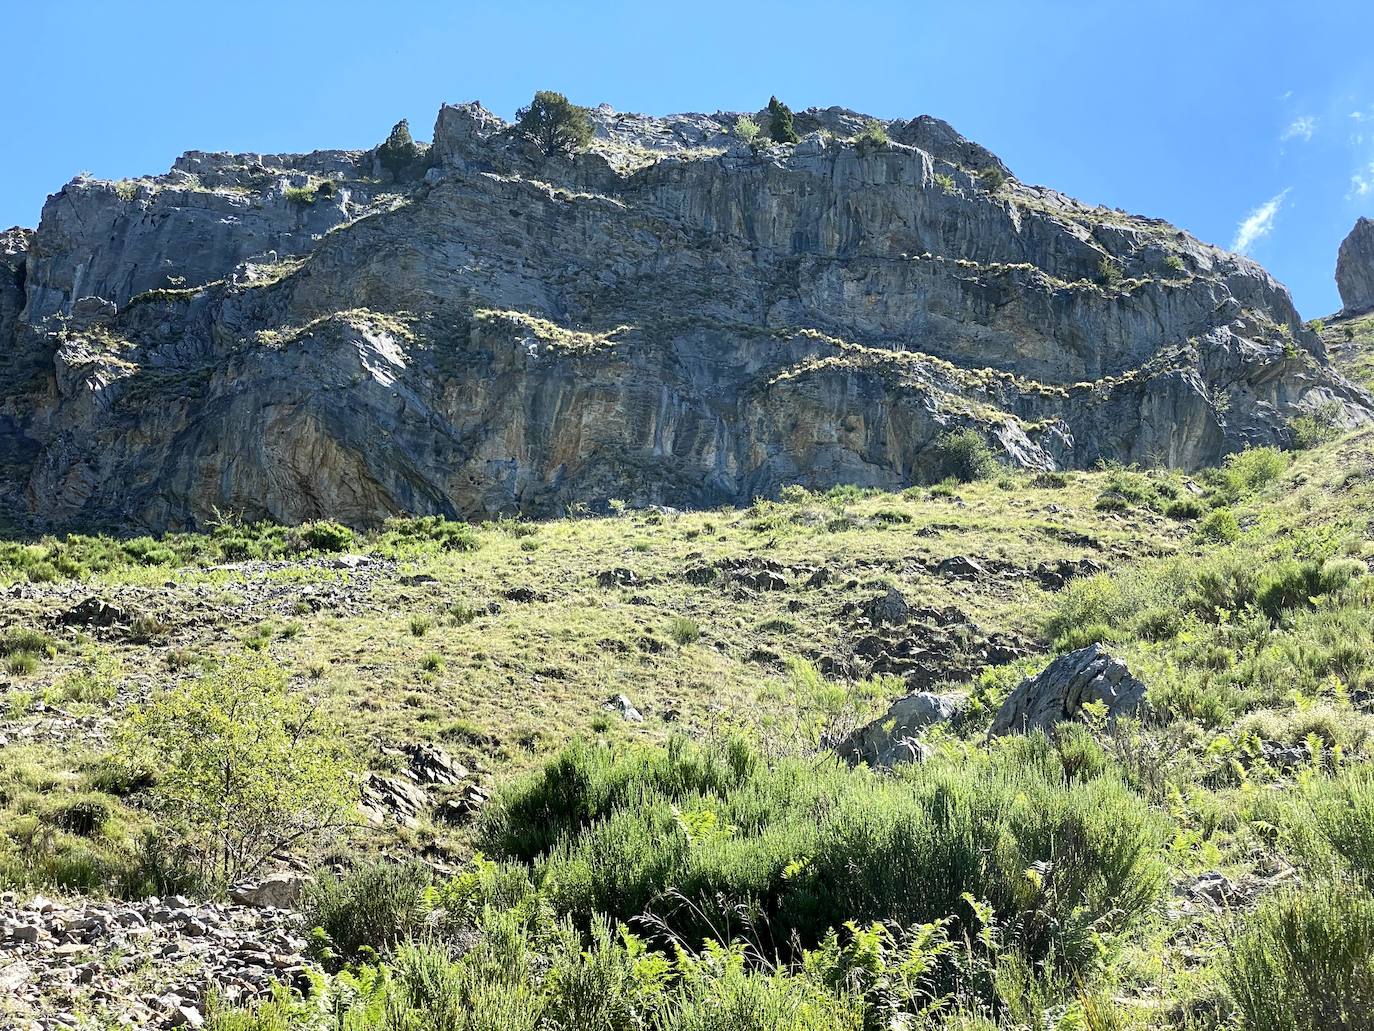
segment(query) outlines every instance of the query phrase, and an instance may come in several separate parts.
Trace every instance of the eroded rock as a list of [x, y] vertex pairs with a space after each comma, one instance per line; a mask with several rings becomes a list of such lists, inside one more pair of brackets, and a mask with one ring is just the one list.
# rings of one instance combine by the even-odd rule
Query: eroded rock
[[1125, 664], [1109, 655], [1099, 643], [1060, 656], [1038, 675], [1026, 679], [1007, 697], [994, 720], [989, 732], [991, 736], [1040, 730], [1049, 731], [1060, 723], [1079, 719], [1086, 704], [1095, 703], [1103, 705], [1107, 719], [1111, 720], [1136, 714], [1145, 705], [1146, 685], [1131, 675]]

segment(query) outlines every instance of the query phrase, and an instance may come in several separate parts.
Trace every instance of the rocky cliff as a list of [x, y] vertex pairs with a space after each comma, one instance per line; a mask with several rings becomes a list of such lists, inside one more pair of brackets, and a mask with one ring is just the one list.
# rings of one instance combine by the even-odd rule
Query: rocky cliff
[[1374, 220], [1361, 217], [1340, 247], [1336, 272], [1336, 279], [1345, 314], [1352, 315], [1374, 310]]
[[975, 426], [1016, 466], [1087, 467], [1103, 459], [1195, 467], [1250, 444], [1283, 443], [1289, 418], [1319, 406], [1349, 426], [1374, 420], [1370, 398], [1334, 372], [1281, 286], [1251, 260], [1205, 245], [1164, 222], [1082, 205], [1055, 191], [1019, 183], [995, 156], [931, 117], [886, 124], [888, 143], [858, 142], [863, 117], [834, 108], [798, 114], [799, 144], [750, 147], [731, 136], [735, 114], [646, 117], [596, 109], [593, 146], [575, 158], [547, 157], [476, 104], [441, 108], [430, 149], [399, 177], [384, 171], [374, 151], [269, 156], [187, 153], [166, 176], [113, 183], [79, 177], [47, 201], [38, 230], [0, 237], [0, 491], [13, 519], [44, 525], [192, 526], [220, 511], [292, 521], [325, 515], [364, 524], [404, 511], [479, 517], [501, 512], [549, 513], [613, 498], [681, 506], [743, 501], [792, 483], [903, 486], [927, 475], [934, 441], [949, 428]]

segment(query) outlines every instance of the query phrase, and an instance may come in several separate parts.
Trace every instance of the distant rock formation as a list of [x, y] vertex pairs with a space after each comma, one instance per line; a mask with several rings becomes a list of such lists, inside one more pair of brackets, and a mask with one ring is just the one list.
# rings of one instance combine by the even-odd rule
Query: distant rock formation
[[477, 103], [441, 108], [432, 143], [408, 170], [387, 171], [373, 151], [280, 155], [187, 153], [168, 174], [114, 183], [78, 177], [47, 201], [38, 230], [0, 237], [0, 503], [10, 521], [51, 528], [92, 526], [191, 527], [223, 512], [293, 521], [325, 516], [363, 525], [403, 511], [480, 518], [500, 513], [553, 514], [577, 504], [717, 505], [774, 493], [787, 484], [900, 487], [927, 477], [942, 433], [973, 426], [1014, 466], [1088, 467], [1104, 459], [1195, 468], [1248, 445], [1284, 443], [1288, 419], [1318, 407], [1350, 427], [1374, 419], [1370, 398], [1334, 372], [1282, 287], [1252, 260], [1201, 243], [1164, 222], [1081, 204], [1052, 190], [1023, 184], [992, 154], [933, 117], [886, 123], [886, 145], [855, 140], [867, 118], [838, 108], [796, 113], [797, 145], [748, 144], [732, 135], [737, 113], [651, 117], [594, 109], [592, 148], [572, 158], [549, 157]]
[[1336, 271], [1336, 279], [1345, 314], [1357, 314], [1374, 310], [1374, 220], [1360, 217], [1340, 247]]

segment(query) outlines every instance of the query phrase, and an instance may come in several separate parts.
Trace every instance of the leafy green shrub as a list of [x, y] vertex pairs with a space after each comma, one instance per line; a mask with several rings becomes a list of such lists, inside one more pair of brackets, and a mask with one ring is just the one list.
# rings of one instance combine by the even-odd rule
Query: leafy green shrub
[[1174, 275], [1181, 275], [1186, 273], [1186, 266], [1182, 258], [1176, 254], [1169, 254], [1164, 260], [1164, 264], [1167, 271]]
[[285, 674], [269, 663], [245, 658], [232, 660], [192, 682], [165, 689], [128, 716], [120, 729], [120, 761], [126, 768], [152, 772], [154, 805], [168, 819], [169, 831], [179, 834], [194, 852], [201, 880], [229, 883], [254, 872], [283, 847], [304, 845], [343, 823], [349, 804], [342, 749], [313, 708], [289, 692]]
[[1205, 511], [1205, 507], [1199, 499], [1188, 497], [1174, 499], [1165, 506], [1164, 513], [1169, 518], [1181, 521], [1191, 520], [1201, 518]]
[[937, 483], [951, 479], [965, 484], [990, 477], [998, 468], [994, 452], [982, 434], [970, 427], [947, 432], [938, 437], [932, 447], [932, 461], [929, 473], [930, 482]]
[[345, 551], [352, 546], [354, 539], [354, 532], [348, 527], [333, 521], [319, 521], [303, 525], [299, 531], [300, 540], [308, 548], [324, 552], [335, 553]]
[[1199, 525], [1197, 532], [1200, 538], [1225, 543], [1235, 542], [1240, 536], [1241, 530], [1235, 514], [1228, 508], [1218, 508], [1209, 513]]
[[594, 136], [588, 109], [571, 103], [562, 93], [551, 91], [537, 91], [530, 105], [517, 111], [516, 129], [523, 135], [535, 142], [546, 155], [570, 155], [585, 150]]
[[284, 192], [284, 199], [291, 203], [303, 206], [309, 206], [314, 204], [318, 198], [319, 192], [319, 186], [313, 183], [308, 183], [304, 186], [298, 187], [288, 187]]
[[1166, 506], [1165, 492], [1168, 488], [1164, 482], [1143, 474], [1117, 468], [1111, 472], [1106, 483], [1095, 501], [1094, 508], [1100, 511], [1127, 511], [1138, 507], [1161, 512]]
[[[1102, 775], [1071, 783], [1043, 740], [1005, 758], [996, 754], [974, 768], [916, 767], [897, 782], [835, 765], [787, 760], [770, 767], [743, 742], [706, 750], [675, 741], [666, 749], [610, 750], [576, 744], [489, 807], [483, 838], [505, 855], [528, 861], [544, 855], [541, 877], [555, 903], [571, 914], [603, 912], [624, 920], [651, 908], [688, 942], [708, 935], [738, 907], [757, 911], [781, 948], [794, 938], [810, 946], [847, 920], [893, 919], [902, 924], [935, 920], [962, 909], [964, 893], [987, 900], [1023, 949], [1037, 956], [1054, 955], [1071, 967], [1087, 962], [1096, 933], [1127, 926], [1154, 904], [1164, 873], [1155, 854], [1161, 829], [1153, 814], [1112, 776]], [[1027, 877], [1037, 863], [1046, 872]]]
[[413, 936], [422, 926], [425, 914], [424, 895], [431, 881], [427, 871], [418, 864], [375, 863], [355, 869], [341, 877], [322, 872], [317, 874], [304, 892], [302, 906], [308, 926], [321, 928], [342, 958], [350, 959], [365, 947], [381, 952]]
[[1247, 1031], [1346, 1031], [1367, 1026], [1368, 1015], [1374, 1012], [1374, 899], [1340, 884], [1320, 884], [1268, 898], [1228, 942], [1221, 973]]
[[669, 634], [679, 646], [685, 646], [698, 640], [700, 636], [700, 627], [696, 621], [685, 617], [673, 617], [669, 623]]
[[391, 130], [386, 141], [377, 148], [377, 157], [384, 169], [392, 174], [394, 178], [400, 179], [405, 173], [418, 159], [422, 152], [421, 147], [415, 143], [410, 132], [407, 119], [401, 119]]
[[996, 166], [989, 166], [981, 171], [978, 175], [979, 182], [985, 191], [995, 194], [1000, 191], [1005, 184], [1006, 178], [1001, 169]]
[[1307, 413], [1291, 418], [1287, 424], [1293, 447], [1298, 450], [1305, 450], [1317, 447], [1337, 438], [1341, 433], [1342, 409], [1338, 402], [1329, 402], [1317, 406]]
[[799, 142], [800, 138], [794, 128], [792, 111], [786, 104], [778, 100], [777, 96], [771, 96], [767, 108], [769, 116], [769, 136], [774, 143], [793, 144]]
[[762, 130], [755, 120], [746, 115], [742, 115], [737, 118], [733, 128], [733, 134], [745, 143], [752, 145], [757, 141]]
[[1121, 284], [1124, 278], [1124, 273], [1119, 263], [1109, 256], [1104, 256], [1101, 260], [1098, 267], [1098, 281], [1100, 285], [1109, 290], [1117, 289]]
[[865, 122], [863, 129], [854, 137], [854, 141], [861, 153], [882, 149], [890, 143], [884, 124], [876, 119], [870, 119]]

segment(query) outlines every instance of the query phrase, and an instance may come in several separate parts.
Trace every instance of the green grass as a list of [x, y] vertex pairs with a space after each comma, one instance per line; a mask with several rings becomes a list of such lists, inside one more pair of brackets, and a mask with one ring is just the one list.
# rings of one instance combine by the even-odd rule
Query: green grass
[[[369, 532], [323, 522], [300, 528], [234, 523], [162, 538], [62, 537], [0, 544], [0, 581], [31, 581], [5, 614], [0, 649], [28, 667], [3, 687], [4, 729], [46, 730], [60, 710], [117, 723], [146, 685], [193, 679], [201, 667], [252, 649], [291, 674], [290, 690], [340, 731], [359, 772], [401, 773], [396, 744], [439, 741], [496, 796], [476, 824], [449, 824], [425, 812], [413, 827], [348, 827], [301, 861], [342, 861], [354, 874], [324, 879], [310, 904], [327, 1005], [357, 1006], [367, 988], [415, 1026], [890, 1027], [1283, 1028], [1342, 1011], [1285, 1011], [1286, 971], [1308, 970], [1358, 1000], [1364, 905], [1374, 887], [1374, 743], [1374, 532], [1374, 434], [1365, 430], [1296, 454], [1257, 449], [1191, 475], [1129, 469], [1031, 475], [1013, 471], [891, 492], [848, 486], [821, 493], [793, 488], [744, 508], [670, 514], [617, 507], [613, 516], [471, 526], [435, 518], [396, 520]], [[0, 882], [21, 889], [147, 894], [181, 890], [178, 855], [157, 851], [149, 782], [101, 762], [107, 741], [82, 729], [72, 741], [7, 746], [0, 758]], [[932, 689], [968, 693], [967, 715], [925, 735], [930, 761], [885, 776], [837, 764], [823, 745], [884, 710], [906, 685], [868, 665], [864, 604], [894, 588], [926, 616], [953, 607], [987, 634], [1011, 635], [1026, 657]], [[1146, 719], [1062, 728], [1050, 738], [985, 740], [997, 704], [1056, 652], [1101, 641], [1149, 685]], [[139, 627], [77, 628], [62, 623], [71, 578], [140, 612]], [[320, 1007], [280, 998], [253, 1013], [220, 1011], [212, 1027], [325, 1028]], [[1183, 903], [1190, 878], [1218, 870], [1253, 897], [1225, 918]], [[1036, 567], [1086, 558], [1107, 570], [1047, 591]], [[969, 581], [938, 574], [941, 559], [973, 557], [987, 572]], [[601, 703], [623, 692], [647, 717], [637, 724], [606, 713]], [[420, 876], [404, 863], [422, 855], [463, 871]], [[637, 574], [633, 589], [602, 587], [601, 573], [624, 566]], [[890, 628], [880, 634], [926, 649], [931, 630]], [[1327, 897], [1268, 888], [1279, 870]], [[773, 569], [783, 589], [757, 590], [748, 575]], [[349, 1026], [379, 1026], [360, 1010]]]

